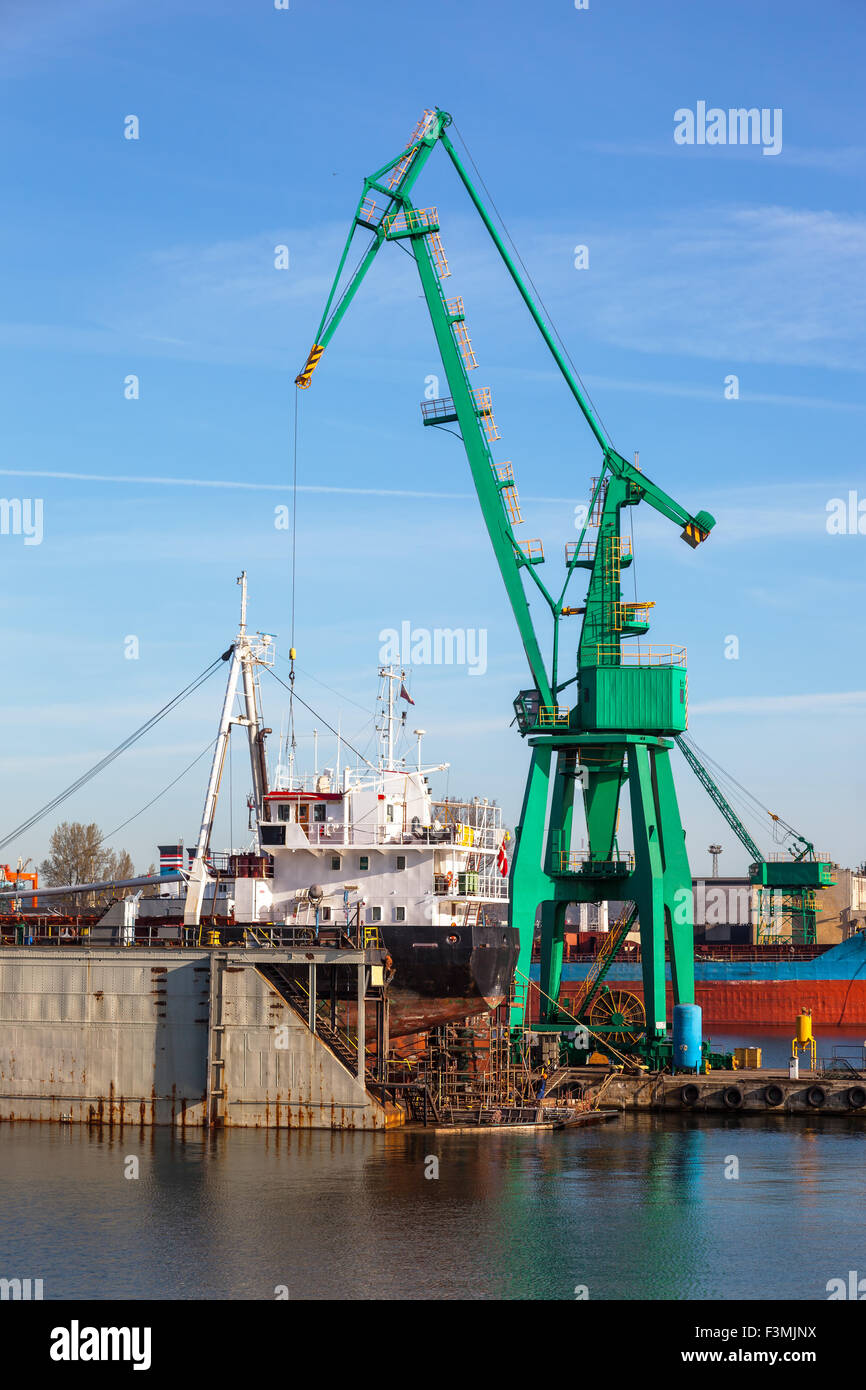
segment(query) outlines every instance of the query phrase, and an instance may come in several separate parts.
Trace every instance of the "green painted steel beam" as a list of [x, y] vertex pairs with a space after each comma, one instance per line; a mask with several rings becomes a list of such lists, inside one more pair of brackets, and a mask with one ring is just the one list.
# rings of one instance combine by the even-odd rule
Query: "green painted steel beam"
[[478, 415], [475, 393], [470, 385], [448, 314], [438, 274], [425, 236], [419, 235], [410, 240], [444, 371], [483, 518], [523, 645], [530, 671], [543, 703], [549, 705], [554, 701], [520, 574], [521, 564], [516, 554], [517, 546], [494, 473], [494, 461]]
[[758, 847], [748, 831], [688, 741], [683, 735], [678, 735], [675, 741], [686, 761], [729, 825], [749, 853], [754, 864], [762, 862], [767, 858]]

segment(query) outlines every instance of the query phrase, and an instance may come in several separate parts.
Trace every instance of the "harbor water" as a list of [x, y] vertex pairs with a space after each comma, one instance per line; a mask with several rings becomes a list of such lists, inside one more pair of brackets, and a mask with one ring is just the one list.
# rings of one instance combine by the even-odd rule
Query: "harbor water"
[[0, 1224], [0, 1277], [42, 1279], [44, 1299], [243, 1300], [513, 1299], [666, 1300], [702, 1299], [825, 1300], [828, 1281], [866, 1268], [866, 1240], [856, 1215], [866, 1159], [866, 1127], [862, 1119], [625, 1115], [608, 1125], [572, 1132], [459, 1134], [286, 1132], [176, 1133], [166, 1128], [96, 1130], [81, 1126], [16, 1123], [0, 1126], [0, 1162], [4, 1191]]

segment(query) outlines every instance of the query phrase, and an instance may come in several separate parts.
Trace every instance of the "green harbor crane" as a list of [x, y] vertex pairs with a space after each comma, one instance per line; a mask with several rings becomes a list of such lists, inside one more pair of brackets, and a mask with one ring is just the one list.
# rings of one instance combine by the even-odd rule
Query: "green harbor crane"
[[[421, 403], [424, 426], [456, 425], [462, 439], [483, 518], [528, 662], [531, 685], [519, 693], [514, 704], [518, 730], [530, 747], [530, 764], [510, 868], [510, 920], [519, 932], [518, 981], [528, 980], [537, 910], [541, 909], [540, 1027], [552, 1030], [573, 1021], [558, 1010], [567, 904], [630, 899], [640, 920], [646, 1024], [644, 1050], [650, 1061], [662, 1058], [666, 1034], [665, 945], [669, 946], [674, 1002], [694, 1002], [692, 880], [671, 768], [672, 737], [686, 729], [687, 681], [684, 649], [632, 645], [648, 631], [650, 603], [624, 602], [620, 576], [634, 558], [621, 528], [624, 510], [645, 502], [677, 526], [690, 548], [702, 544], [715, 524], [711, 514], [684, 508], [613, 447], [567, 358], [545, 320], [449, 138], [450, 115], [438, 108], [427, 110], [401, 153], [366, 178], [312, 348], [295, 384], [304, 390], [381, 247], [400, 240], [414, 257], [449, 390], [447, 397]], [[442, 283], [450, 276], [436, 208], [417, 208], [409, 195], [436, 145], [445, 149], [602, 453], [588, 512], [577, 541], [567, 547], [563, 580], [545, 583], [540, 574], [545, 558], [540, 540], [518, 540], [514, 528], [522, 523], [513, 465], [496, 459], [493, 446], [500, 440], [489, 388], [471, 386], [469, 373], [477, 367], [461, 298], [447, 298]], [[526, 585], [539, 594], [552, 616], [551, 655], [545, 662], [530, 610]], [[620, 797], [629, 788], [634, 852], [623, 852], [617, 843]], [[577, 786], [582, 790], [589, 848], [575, 853], [571, 836]], [[566, 672], [561, 622], [582, 616], [575, 665]], [[587, 573], [587, 593], [580, 607], [566, 605], [567, 592], [578, 570]], [[346, 277], [346, 264], [358, 231], [370, 235], [357, 268]], [[514, 1026], [524, 1023], [525, 996], [511, 1009]]]
[[750, 856], [749, 873], [750, 884], [757, 889], [756, 909], [759, 926], [759, 941], [763, 944], [815, 944], [817, 940], [817, 889], [835, 886], [830, 860], [819, 856], [814, 845], [779, 816], [762, 807], [777, 831], [781, 831], [790, 848], [768, 859], [761, 851], [699, 756], [693, 742], [684, 735], [679, 735], [676, 741], [688, 764]]

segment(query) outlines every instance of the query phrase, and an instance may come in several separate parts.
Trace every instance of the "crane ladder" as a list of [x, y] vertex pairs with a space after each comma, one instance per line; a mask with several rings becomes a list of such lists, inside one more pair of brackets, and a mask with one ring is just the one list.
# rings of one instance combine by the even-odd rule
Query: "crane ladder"
[[617, 920], [607, 934], [605, 940], [577, 994], [572, 1003], [572, 1012], [579, 1018], [586, 1012], [599, 989], [630, 929], [637, 916], [637, 907], [633, 903], [625, 906]]

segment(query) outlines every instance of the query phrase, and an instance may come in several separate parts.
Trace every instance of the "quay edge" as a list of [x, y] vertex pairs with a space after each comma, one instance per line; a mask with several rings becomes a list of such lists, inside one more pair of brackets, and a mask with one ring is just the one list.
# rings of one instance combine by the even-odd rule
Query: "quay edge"
[[596, 1067], [570, 1068], [569, 1083], [582, 1085], [584, 1095], [590, 1099], [598, 1097], [605, 1107], [629, 1111], [676, 1112], [682, 1114], [773, 1114], [781, 1116], [855, 1116], [866, 1121], [866, 1083], [855, 1079], [827, 1078], [809, 1073], [793, 1080], [784, 1072], [772, 1070], [717, 1070], [704, 1075], [657, 1073], [630, 1075], [614, 1073]]
[[0, 1121], [40, 1121], [108, 1125], [376, 1130], [402, 1123], [402, 1113], [382, 1103], [303, 1021], [256, 967], [263, 964], [328, 962], [338, 955], [341, 966], [361, 968], [365, 951], [290, 950], [67, 948], [6, 947], [0, 955]]

